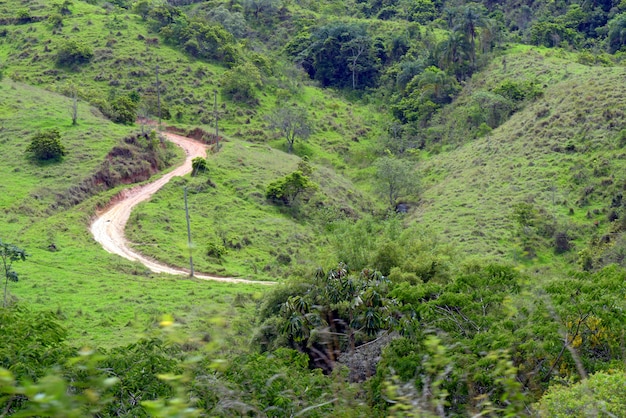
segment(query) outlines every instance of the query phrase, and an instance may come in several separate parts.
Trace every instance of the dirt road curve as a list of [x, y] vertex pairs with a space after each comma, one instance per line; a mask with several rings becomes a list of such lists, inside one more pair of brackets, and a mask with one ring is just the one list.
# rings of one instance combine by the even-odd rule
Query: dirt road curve
[[[169, 133], [164, 133], [168, 140], [183, 148], [186, 154], [185, 162], [180, 166], [157, 180], [151, 183], [125, 190], [109, 207], [102, 212], [97, 214], [97, 218], [92, 223], [90, 229], [96, 241], [100, 243], [106, 251], [133, 261], [138, 261], [145, 265], [148, 269], [156, 273], [165, 273], [177, 275], [189, 275], [188, 271], [168, 266], [157, 262], [144, 256], [130, 248], [124, 234], [125, 227], [133, 207], [149, 198], [175, 176], [182, 176], [191, 172], [192, 168], [192, 159], [199, 156], [205, 158], [208, 146], [192, 139]], [[262, 284], [275, 284], [275, 282], [256, 281], [227, 277], [222, 277], [196, 273], [194, 277], [201, 279], [235, 283]]]

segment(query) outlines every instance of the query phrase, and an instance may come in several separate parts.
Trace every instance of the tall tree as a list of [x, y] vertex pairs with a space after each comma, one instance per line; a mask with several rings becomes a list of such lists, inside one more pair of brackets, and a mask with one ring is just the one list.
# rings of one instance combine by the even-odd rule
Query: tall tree
[[280, 107], [268, 119], [270, 124], [270, 128], [281, 133], [286, 140], [288, 145], [288, 152], [292, 153], [294, 144], [297, 139], [307, 139], [311, 132], [311, 128], [306, 110], [302, 108], [290, 107]]
[[419, 190], [419, 181], [412, 165], [407, 161], [394, 158], [395, 157], [386, 156], [375, 161], [376, 173], [376, 178], [378, 185], [379, 192], [388, 199], [389, 207], [392, 210], [395, 206], [396, 202], [399, 197], [415, 193]]
[[315, 31], [311, 36], [308, 47], [299, 53], [299, 58], [310, 77], [318, 81], [324, 86], [347, 87], [357, 87], [357, 76], [364, 82], [359, 83], [358, 88], [364, 88], [374, 84], [378, 76], [380, 59], [376, 55], [372, 40], [363, 26], [352, 24], [339, 23], [322, 27]]
[[439, 58], [439, 65], [448, 71], [448, 73], [455, 75], [460, 81], [467, 71], [466, 61], [469, 57], [468, 52], [469, 48], [466, 37], [461, 32], [455, 31], [450, 33], [448, 37], [438, 46]]
[[347, 62], [349, 62], [348, 66], [352, 74], [352, 89], [356, 89], [357, 77], [362, 70], [367, 68], [367, 63], [364, 58], [367, 58], [366, 53], [369, 48], [369, 40], [365, 37], [359, 37], [353, 39], [342, 46], [342, 50], [350, 50], [350, 55]]

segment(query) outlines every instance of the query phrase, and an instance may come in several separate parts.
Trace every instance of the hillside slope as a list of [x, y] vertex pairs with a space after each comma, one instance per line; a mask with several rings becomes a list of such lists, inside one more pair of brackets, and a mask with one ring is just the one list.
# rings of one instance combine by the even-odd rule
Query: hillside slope
[[[492, 89], [505, 80], [531, 78], [543, 85], [543, 95], [512, 116], [509, 120], [483, 137], [469, 142], [449, 152], [440, 153], [422, 164], [426, 185], [420, 206], [413, 218], [444, 235], [467, 253], [512, 260], [521, 241], [518, 222], [514, 218], [515, 207], [525, 201], [537, 210], [538, 223], [549, 224], [552, 230], [538, 232], [551, 241], [557, 232], [566, 232], [571, 240], [581, 238], [576, 249], [583, 249], [593, 235], [609, 228], [607, 214], [614, 199], [624, 191], [624, 159], [622, 131], [626, 126], [623, 104], [626, 97], [626, 69], [619, 67], [594, 67], [573, 63], [570, 57], [558, 58], [551, 52], [531, 50], [508, 55], [506, 71], [497, 60], [480, 75], [476, 76], [466, 88], [470, 92]], [[518, 248], [518, 256], [524, 251], [537, 252], [542, 248]]]

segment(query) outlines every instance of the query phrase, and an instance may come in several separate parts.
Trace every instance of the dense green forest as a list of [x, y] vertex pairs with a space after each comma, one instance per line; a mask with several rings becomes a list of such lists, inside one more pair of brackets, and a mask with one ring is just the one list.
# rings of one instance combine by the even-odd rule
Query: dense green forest
[[[107, 416], [428, 417], [615, 417], [626, 416], [626, 199], [626, 1], [298, 0], [0, 0], [0, 267], [3, 301], [0, 311], [0, 416], [101, 417]], [[166, 139], [175, 134], [196, 139], [208, 148], [206, 156], [193, 158], [190, 174], [175, 177], [132, 211], [124, 231], [132, 249], [163, 265], [184, 269], [192, 257], [198, 278], [152, 272], [149, 267], [105, 251], [90, 233], [90, 224], [105, 208], [133, 193], [134, 186], [162, 178], [184, 162], [185, 153]], [[200, 274], [213, 274], [217, 280], [200, 280]]]

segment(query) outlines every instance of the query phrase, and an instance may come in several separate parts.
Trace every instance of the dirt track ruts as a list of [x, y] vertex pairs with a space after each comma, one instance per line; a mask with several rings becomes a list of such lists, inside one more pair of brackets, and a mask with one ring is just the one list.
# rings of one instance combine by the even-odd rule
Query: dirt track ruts
[[[186, 159], [182, 165], [153, 182], [125, 190], [118, 195], [107, 208], [100, 212], [90, 226], [90, 230], [96, 240], [107, 251], [133, 261], [139, 261], [154, 273], [166, 273], [176, 275], [189, 275], [189, 271], [160, 263], [145, 256], [130, 248], [129, 244], [124, 235], [124, 230], [133, 207], [148, 199], [174, 177], [189, 174], [192, 169], [192, 159], [196, 157], [206, 157], [208, 146], [195, 140], [171, 133], [163, 133], [167, 139], [182, 148], [186, 154]], [[230, 277], [222, 277], [208, 274], [196, 273], [194, 277], [200, 279], [234, 283], [261, 284], [270, 285], [276, 282], [248, 280]]]

